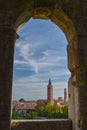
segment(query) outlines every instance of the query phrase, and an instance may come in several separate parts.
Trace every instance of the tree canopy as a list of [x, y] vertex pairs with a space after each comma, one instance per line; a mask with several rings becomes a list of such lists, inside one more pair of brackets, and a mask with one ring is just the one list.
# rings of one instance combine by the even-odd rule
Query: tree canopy
[[22, 98], [18, 100], [20, 101], [18, 102], [26, 102], [26, 100]]

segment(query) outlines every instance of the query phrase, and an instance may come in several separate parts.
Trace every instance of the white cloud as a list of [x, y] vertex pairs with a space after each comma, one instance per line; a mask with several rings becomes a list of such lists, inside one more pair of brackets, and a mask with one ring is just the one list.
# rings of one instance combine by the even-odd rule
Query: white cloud
[[[19, 56], [22, 57], [22, 60], [18, 59], [17, 61], [16, 59], [14, 63], [17, 64], [21, 64], [22, 65], [23, 64], [29, 66], [33, 67], [32, 68], [32, 70], [34, 70], [37, 74], [38, 72], [38, 66], [37, 62], [33, 59], [30, 57], [32, 57], [34, 52], [32, 52], [32, 49], [31, 49], [29, 44], [19, 44], [21, 45], [17, 46], [19, 50]], [[20, 68], [21, 68], [21, 67], [20, 66]]]
[[[14, 84], [13, 82], [14, 89], [14, 93], [15, 97], [21, 96], [28, 97], [30, 96], [32, 99], [32, 92], [36, 98], [41, 96], [42, 93], [43, 97], [47, 96], [46, 95], [46, 91], [45, 89], [48, 83], [49, 77], [52, 78], [52, 82], [55, 87], [54, 87], [57, 91], [59, 88], [63, 90], [63, 88], [67, 86], [67, 81], [65, 81], [69, 76], [70, 73], [66, 69], [66, 55], [64, 51], [64, 48], [62, 40], [63, 38], [63, 33], [61, 36], [59, 35], [57, 30], [55, 27], [55, 26], [51, 28], [51, 26], [49, 26], [50, 28], [45, 27], [45, 28], [40, 25], [40, 23], [38, 27], [35, 26], [37, 25], [32, 26], [32, 22], [30, 23], [32, 27], [29, 27], [29, 30], [27, 29], [27, 25], [24, 29], [23, 27], [24, 31], [22, 29], [20, 32], [20, 38], [17, 40], [15, 54], [15, 59], [14, 63], [15, 63], [14, 67], [16, 71], [22, 71], [24, 74], [24, 70], [29, 71], [31, 71], [29, 70], [36, 72], [31, 75], [30, 74], [24, 77], [25, 76], [21, 75], [15, 80], [14, 78]], [[40, 30], [39, 31], [41, 32], [41, 26], [44, 32], [42, 33], [39, 33], [37, 29], [36, 31], [36, 35], [33, 34], [35, 34], [34, 30], [39, 28], [40, 26]], [[56, 31], [55, 36], [51, 33], [54, 29]], [[55, 95], [56, 98], [59, 95]], [[31, 34], [31, 31], [32, 32], [34, 33]], [[64, 41], [65, 42], [66, 42], [65, 38]], [[28, 31], [30, 30], [30, 32]], [[59, 32], [60, 34], [60, 31]]]
[[[69, 77], [69, 73], [67, 71], [59, 72], [61, 71], [56, 71], [55, 74], [52, 70], [49, 74], [48, 72], [43, 73], [35, 74], [31, 76], [23, 77], [19, 77], [21, 78], [16, 79], [16, 81], [14, 81], [14, 86], [16, 87], [21, 86], [19, 87], [23, 86], [28, 88], [32, 87], [33, 88], [40, 88], [42, 86], [46, 86], [48, 83], [49, 77], [52, 78], [52, 82], [55, 84], [59, 84], [57, 83], [61, 84], [65, 82], [66, 81], [63, 81], [63, 77], [66, 77], [64, 76]], [[61, 78], [62, 80], [62, 81], [60, 80]]]
[[26, 65], [28, 63], [26, 61], [20, 60], [16, 60], [15, 59], [14, 64], [21, 64], [19, 65], [23, 64]]
[[30, 66], [33, 68], [30, 68], [36, 72], [34, 73], [38, 73], [38, 71], [43, 69], [44, 70], [47, 68], [52, 67], [50, 66], [56, 67], [61, 66], [61, 62], [66, 60], [66, 56], [56, 56], [58, 55], [58, 51], [52, 50], [47, 50], [46, 48], [46, 50], [42, 52], [42, 56], [39, 57], [39, 59], [35, 59], [34, 56], [34, 52], [35, 54], [34, 49], [35, 51], [33, 44], [31, 47], [29, 44], [25, 44], [21, 45], [21, 43], [19, 47], [18, 45], [19, 51], [19, 56], [20, 56], [24, 59], [20, 60], [21, 59], [15, 60], [15, 64], [22, 64], [20, 65], [24, 64], [26, 67], [26, 65], [30, 67]]
[[[24, 96], [25, 100], [27, 97], [28, 100], [32, 99], [32, 100], [37, 99], [41, 98], [40, 99], [48, 97], [47, 96], [47, 89], [48, 81], [46, 82], [41, 83], [40, 78], [38, 82], [36, 81], [38, 80], [34, 81], [35, 79], [32, 78], [31, 80], [30, 78], [28, 82], [28, 79], [25, 78], [23, 81], [23, 77], [20, 81], [21, 82], [17, 81], [15, 85], [14, 83], [14, 94], [16, 98], [17, 96], [17, 100], [18, 99]], [[56, 98], [59, 96], [63, 96], [63, 91], [66, 86], [67, 88], [67, 83], [65, 82], [57, 82], [53, 83], [52, 81], [54, 95], [55, 99]], [[32, 82], [29, 82], [30, 81], [32, 80]], [[26, 81], [26, 85], [25, 83]], [[62, 94], [61, 92], [62, 90]], [[17, 83], [18, 82], [20, 83]]]

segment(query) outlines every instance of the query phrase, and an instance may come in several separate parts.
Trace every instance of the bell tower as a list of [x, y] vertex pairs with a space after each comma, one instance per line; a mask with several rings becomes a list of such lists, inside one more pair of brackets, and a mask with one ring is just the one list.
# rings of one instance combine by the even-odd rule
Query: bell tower
[[67, 99], [67, 92], [65, 87], [64, 92], [64, 103], [66, 103]]
[[47, 97], [48, 103], [53, 104], [54, 103], [53, 98], [53, 87], [51, 83], [51, 79], [49, 77], [49, 82], [47, 88]]

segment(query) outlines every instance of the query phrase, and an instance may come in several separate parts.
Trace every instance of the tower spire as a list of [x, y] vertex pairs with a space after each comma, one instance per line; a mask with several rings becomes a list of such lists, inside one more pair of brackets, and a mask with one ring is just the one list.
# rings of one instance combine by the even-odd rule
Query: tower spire
[[54, 103], [53, 96], [53, 87], [51, 83], [51, 79], [49, 77], [49, 82], [47, 88], [47, 97], [48, 103], [54, 104], [52, 103]]
[[51, 79], [49, 77], [49, 85], [51, 85]]

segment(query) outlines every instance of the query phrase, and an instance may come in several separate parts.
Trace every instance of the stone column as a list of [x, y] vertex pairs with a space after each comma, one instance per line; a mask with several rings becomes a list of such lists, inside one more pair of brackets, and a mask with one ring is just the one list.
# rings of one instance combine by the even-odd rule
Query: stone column
[[[75, 74], [74, 74], [76, 78], [76, 85], [75, 85], [78, 91], [77, 90], [78, 100], [78, 107], [77, 105], [78, 109], [78, 115], [76, 116], [78, 120], [77, 119], [76, 125], [77, 123], [76, 128], [76, 130], [86, 130], [87, 128], [87, 32], [84, 31], [86, 30], [82, 28], [81, 30], [84, 32], [78, 33], [78, 44], [79, 48], [78, 46], [79, 53], [78, 51], [79, 55], [79, 62], [80, 66], [79, 66], [77, 70], [76, 68]], [[85, 22], [86, 24], [87, 19]], [[83, 24], [84, 26], [84, 21]], [[84, 28], [86, 27], [85, 25]]]
[[[72, 78], [74, 77], [72, 75], [71, 78], [70, 78], [68, 87], [69, 89], [69, 117], [72, 121], [72, 127], [73, 129], [71, 130], [86, 130], [87, 128], [87, 86], [86, 82], [83, 82], [86, 80], [82, 80], [84, 75], [84, 77], [87, 77], [87, 74], [86, 73], [82, 73], [83, 76], [81, 78], [81, 73], [76, 74], [78, 75], [74, 75], [75, 77], [75, 79]], [[74, 82], [73, 84], [73, 80], [75, 81]], [[76, 84], [74, 84], [75, 83], [76, 80]]]
[[75, 42], [75, 44], [73, 43], [74, 44], [70, 43], [69, 44], [67, 48], [68, 54], [68, 67], [71, 72], [71, 76], [68, 83], [68, 93], [69, 107], [69, 112], [68, 110], [69, 117], [72, 121], [72, 130], [77, 130], [76, 127], [76, 115], [77, 115], [76, 111], [78, 104], [77, 105], [76, 107], [76, 103], [78, 103], [77, 99], [78, 99], [78, 95], [76, 93], [76, 89], [75, 84], [74, 86], [72, 82], [74, 82], [71, 80], [76, 78], [72, 76], [74, 74], [72, 74], [75, 70], [77, 68], [78, 62], [77, 45]]
[[74, 95], [75, 95], [74, 91], [74, 87], [71, 82], [71, 78], [70, 77], [68, 84], [68, 100], [69, 106], [67, 107], [69, 107], [68, 111], [69, 117], [72, 121], [72, 128], [73, 126], [72, 130], [75, 130], [75, 102]]
[[10, 130], [11, 128], [11, 124], [10, 126], [11, 120], [11, 105], [12, 89], [12, 83], [13, 69], [13, 65], [14, 49], [14, 45], [16, 37], [16, 33], [12, 27], [11, 26], [7, 26], [3, 25], [5, 26], [0, 26], [0, 130]]
[[[78, 41], [77, 43], [69, 44], [68, 47], [68, 61], [69, 69], [71, 72], [71, 79], [70, 77], [68, 87], [69, 91], [69, 117], [72, 121], [72, 124], [73, 130], [86, 130], [87, 128], [87, 46], [86, 41], [87, 41], [85, 36], [84, 35], [82, 36], [78, 37]], [[83, 43], [84, 41], [84, 45]], [[78, 46], [77, 45], [78, 42]]]

